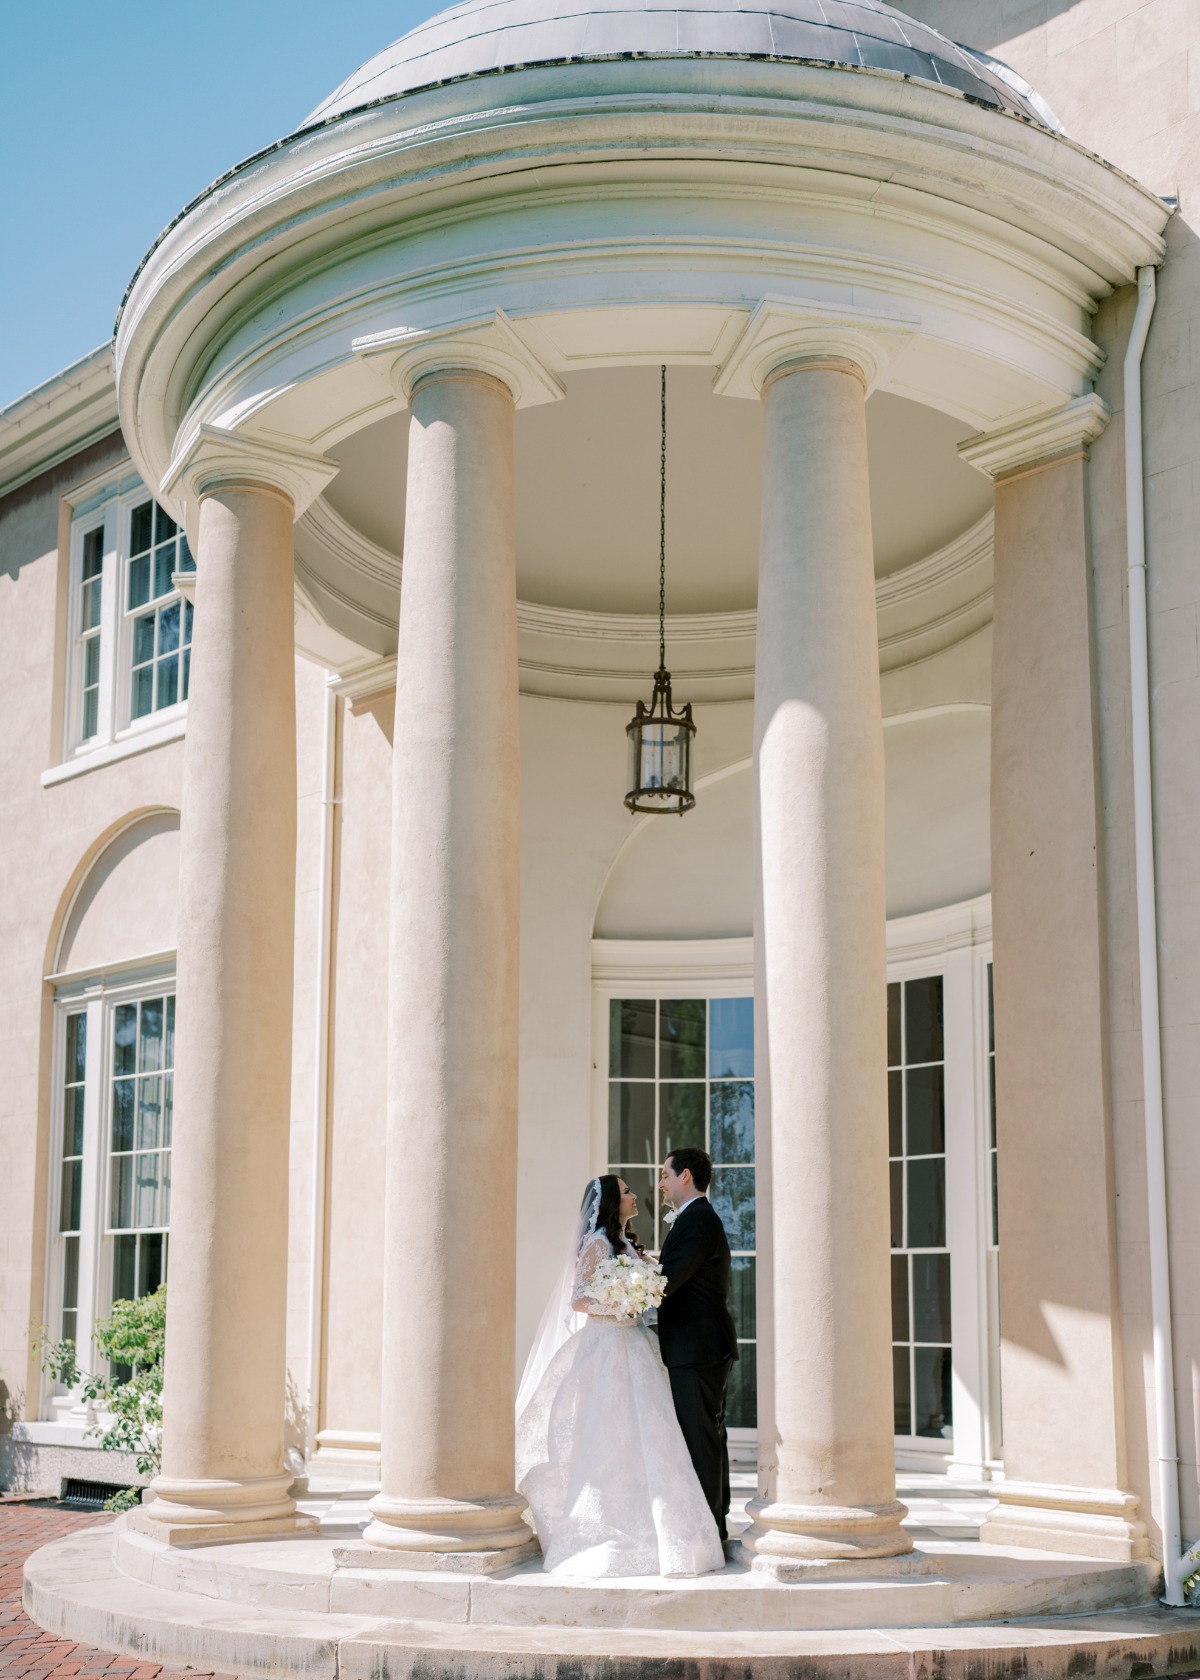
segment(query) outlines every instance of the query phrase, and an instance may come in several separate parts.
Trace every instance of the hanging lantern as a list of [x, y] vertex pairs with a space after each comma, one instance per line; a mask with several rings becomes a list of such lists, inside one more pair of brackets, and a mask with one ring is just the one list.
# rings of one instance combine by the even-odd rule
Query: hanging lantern
[[696, 728], [689, 703], [676, 710], [672, 705], [671, 678], [665, 664], [666, 419], [666, 365], [661, 368], [660, 528], [659, 605], [659, 667], [655, 675], [653, 695], [649, 708], [640, 700], [626, 731], [629, 744], [629, 788], [624, 803], [631, 812], [684, 814], [696, 804], [691, 785], [691, 747]]

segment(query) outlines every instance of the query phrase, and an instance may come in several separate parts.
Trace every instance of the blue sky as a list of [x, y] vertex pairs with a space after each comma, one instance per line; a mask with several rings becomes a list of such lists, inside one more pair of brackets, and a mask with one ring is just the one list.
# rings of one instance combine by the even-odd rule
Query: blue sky
[[439, 7], [438, 0], [146, 0], [0, 0], [0, 408], [108, 339], [125, 286], [149, 244], [185, 203], [231, 165], [288, 132], [355, 67]]

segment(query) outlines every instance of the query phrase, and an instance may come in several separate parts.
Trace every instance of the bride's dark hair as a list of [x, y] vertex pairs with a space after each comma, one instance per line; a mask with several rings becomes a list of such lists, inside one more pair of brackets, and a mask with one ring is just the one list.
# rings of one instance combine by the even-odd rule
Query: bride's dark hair
[[[619, 1176], [615, 1174], [599, 1175], [599, 1203], [596, 1218], [596, 1229], [605, 1233], [615, 1254], [622, 1253], [626, 1242], [641, 1256], [645, 1252], [636, 1234], [628, 1227], [622, 1228], [620, 1217], [621, 1188]], [[585, 1206], [588, 1197], [585, 1192]]]

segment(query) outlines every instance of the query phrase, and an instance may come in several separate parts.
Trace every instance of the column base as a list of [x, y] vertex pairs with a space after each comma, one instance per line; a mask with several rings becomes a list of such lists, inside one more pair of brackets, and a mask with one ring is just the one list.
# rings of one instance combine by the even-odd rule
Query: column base
[[[373, 1519], [362, 1535], [362, 1548], [392, 1554], [396, 1567], [423, 1569], [443, 1568], [474, 1569], [488, 1574], [532, 1555], [530, 1529], [521, 1517], [526, 1502], [515, 1492], [504, 1496], [473, 1499], [436, 1498], [410, 1499], [380, 1493], [368, 1503]], [[484, 1559], [479, 1565], [457, 1560]]]
[[127, 1513], [128, 1528], [167, 1545], [193, 1545], [219, 1543], [266, 1536], [277, 1537], [313, 1533], [319, 1529], [319, 1518], [299, 1513], [288, 1491], [294, 1479], [290, 1470], [268, 1477], [243, 1479], [178, 1479], [158, 1476], [151, 1485], [152, 1499]]
[[912, 1538], [899, 1526], [908, 1509], [897, 1500], [880, 1506], [852, 1507], [786, 1504], [759, 1498], [748, 1502], [746, 1509], [753, 1522], [741, 1538], [741, 1544], [757, 1565], [772, 1563], [790, 1566], [844, 1560], [861, 1563], [904, 1556], [913, 1552]]
[[999, 1503], [980, 1528], [979, 1540], [985, 1544], [1043, 1550], [1122, 1562], [1136, 1561], [1150, 1556], [1146, 1526], [1137, 1518], [1138, 1496], [1118, 1490], [1093, 1489], [1004, 1480], [994, 1484]]
[[426, 1551], [374, 1546], [367, 1540], [334, 1549], [335, 1566], [346, 1569], [415, 1572], [435, 1571], [457, 1575], [491, 1575], [541, 1555], [539, 1542], [526, 1531], [527, 1539], [523, 1544], [504, 1548], [453, 1552]]

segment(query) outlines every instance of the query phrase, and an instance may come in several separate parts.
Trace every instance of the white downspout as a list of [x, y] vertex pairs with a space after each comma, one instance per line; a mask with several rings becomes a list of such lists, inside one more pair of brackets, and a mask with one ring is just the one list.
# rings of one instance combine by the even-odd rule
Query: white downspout
[[1141, 371], [1143, 354], [1155, 304], [1155, 269], [1146, 265], [1138, 270], [1138, 303], [1124, 361], [1125, 455], [1135, 868], [1146, 1163], [1158, 1477], [1164, 1572], [1164, 1602], [1179, 1607], [1187, 1602], [1181, 1586], [1191, 1569], [1182, 1551], [1174, 1381], [1159, 999], [1151, 755]]
[[324, 693], [322, 756], [320, 879], [318, 913], [317, 980], [313, 1100], [313, 1151], [310, 1226], [310, 1283], [307, 1352], [305, 1464], [311, 1466], [316, 1447], [323, 1338], [326, 1197], [327, 1193], [328, 1065], [329, 1060], [333, 873], [337, 716], [338, 698], [330, 678]]

